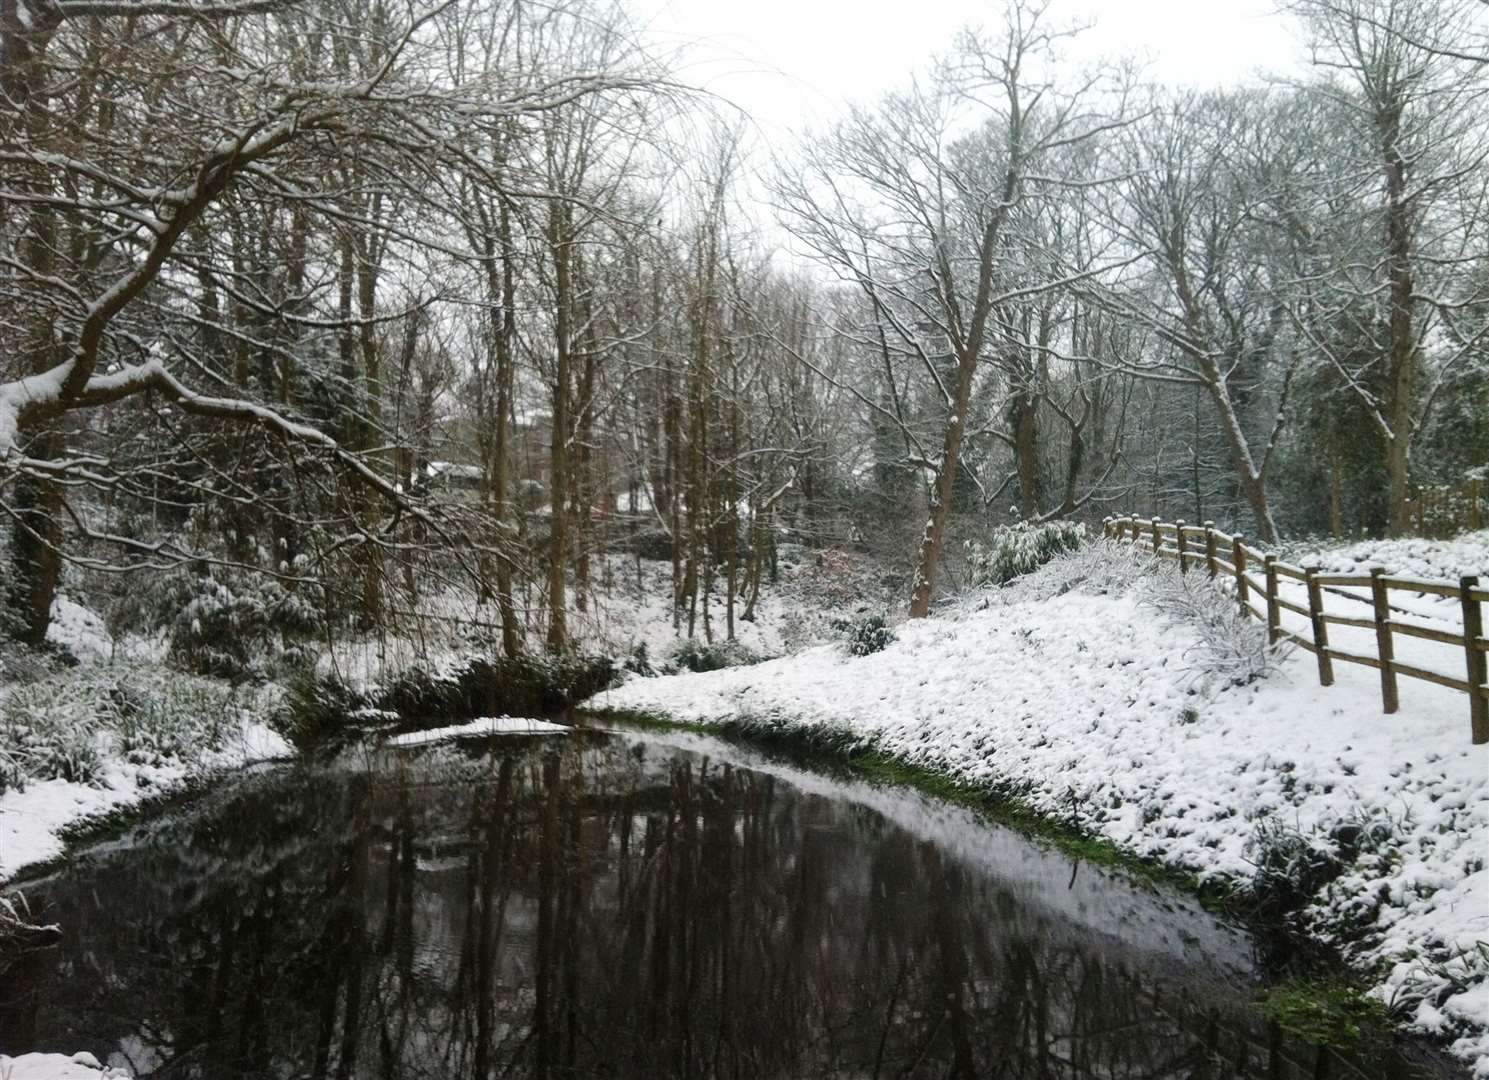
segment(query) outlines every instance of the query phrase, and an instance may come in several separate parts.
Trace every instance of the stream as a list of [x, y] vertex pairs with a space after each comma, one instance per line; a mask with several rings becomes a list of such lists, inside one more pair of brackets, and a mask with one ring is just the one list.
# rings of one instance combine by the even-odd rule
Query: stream
[[1254, 1006], [1261, 980], [1255, 942], [1190, 899], [1072, 859], [922, 793], [821, 774], [698, 735], [619, 729], [351, 752], [332, 762], [263, 766], [82, 850], [23, 888], [36, 916], [64, 928], [61, 944], [27, 954], [0, 974], [0, 1053], [86, 1051], [139, 1077], [635, 1077], [1278, 1078], [1458, 1076], [1453, 1066], [1408, 1041], [1375, 1037], [1336, 1050], [1288, 1035]]

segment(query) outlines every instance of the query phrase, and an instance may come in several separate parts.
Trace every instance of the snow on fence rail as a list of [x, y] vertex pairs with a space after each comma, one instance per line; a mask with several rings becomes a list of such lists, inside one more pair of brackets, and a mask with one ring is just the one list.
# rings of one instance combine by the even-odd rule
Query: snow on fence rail
[[[1489, 639], [1485, 635], [1483, 608], [1489, 594], [1478, 576], [1464, 576], [1457, 584], [1392, 575], [1384, 568], [1372, 568], [1368, 576], [1326, 573], [1318, 569], [1293, 566], [1246, 544], [1242, 536], [1218, 532], [1211, 521], [1199, 526], [1129, 517], [1112, 517], [1104, 522], [1104, 536], [1177, 560], [1181, 573], [1202, 565], [1210, 578], [1230, 581], [1242, 612], [1266, 622], [1271, 642], [1290, 641], [1315, 655], [1321, 685], [1332, 686], [1334, 661], [1364, 665], [1379, 670], [1384, 713], [1395, 713], [1399, 707], [1398, 678], [1404, 676], [1464, 692], [1469, 696], [1472, 742], [1489, 744]], [[1447, 667], [1460, 667], [1464, 678], [1444, 673]]]

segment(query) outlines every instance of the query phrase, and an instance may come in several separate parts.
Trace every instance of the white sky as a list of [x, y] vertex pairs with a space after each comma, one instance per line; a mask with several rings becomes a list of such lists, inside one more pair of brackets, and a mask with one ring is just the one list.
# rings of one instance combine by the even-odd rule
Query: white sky
[[[805, 125], [820, 126], [830, 121], [847, 101], [868, 101], [901, 84], [934, 53], [948, 47], [956, 30], [967, 24], [996, 23], [1002, 9], [998, 0], [637, 0], [633, 7], [649, 27], [652, 40], [668, 49], [686, 45], [689, 57], [679, 77], [721, 95], [750, 112], [769, 142]], [[1257, 69], [1280, 70], [1295, 66], [1299, 50], [1288, 19], [1275, 14], [1276, 0], [1057, 0], [1049, 13], [1058, 21], [1095, 21], [1080, 47], [1089, 56], [1104, 54], [1146, 54], [1152, 61], [1151, 75], [1161, 82], [1206, 86], [1238, 81]]]

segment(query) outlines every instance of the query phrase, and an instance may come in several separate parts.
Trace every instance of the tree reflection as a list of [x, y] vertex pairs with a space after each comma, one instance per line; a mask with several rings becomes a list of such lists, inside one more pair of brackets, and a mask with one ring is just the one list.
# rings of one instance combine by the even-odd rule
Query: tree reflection
[[1359, 1064], [1283, 1037], [1237, 1002], [1238, 990], [1156, 978], [1131, 955], [1019, 902], [1006, 885], [858, 805], [799, 792], [771, 776], [623, 740], [571, 740], [559, 751], [534, 746], [471, 758], [447, 749], [377, 767], [288, 770], [246, 782], [186, 815], [150, 828], [130, 849], [96, 856], [49, 884], [46, 915], [69, 931], [45, 967], [0, 990], [0, 1035], [11, 1050], [88, 1048], [159, 1077], [691, 1077], [1216, 1078], [1408, 1074], [1398, 1059]]

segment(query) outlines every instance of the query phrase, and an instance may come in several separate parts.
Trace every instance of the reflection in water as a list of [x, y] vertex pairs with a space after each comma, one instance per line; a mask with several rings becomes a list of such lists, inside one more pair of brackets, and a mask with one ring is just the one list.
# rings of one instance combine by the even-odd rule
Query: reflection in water
[[31, 892], [67, 938], [0, 987], [0, 1050], [90, 1049], [143, 1075], [178, 1077], [1038, 1077], [1287, 1077], [1412, 1075], [1392, 1056], [1360, 1064], [1284, 1037], [1245, 1008], [1246, 986], [1153, 970], [1141, 954], [1082, 929], [941, 845], [847, 799], [804, 793], [780, 778], [626, 735], [466, 755], [450, 748], [353, 767], [283, 769], [255, 776], [89, 855]]

